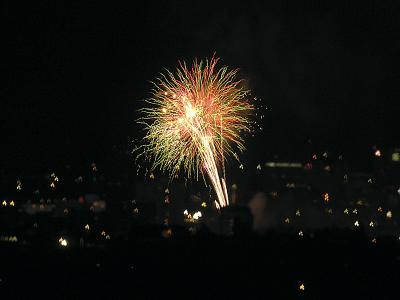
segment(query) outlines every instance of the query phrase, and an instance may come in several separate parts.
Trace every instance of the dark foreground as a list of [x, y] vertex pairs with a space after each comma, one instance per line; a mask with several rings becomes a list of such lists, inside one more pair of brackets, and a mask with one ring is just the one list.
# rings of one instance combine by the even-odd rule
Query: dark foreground
[[[392, 237], [382, 238], [375, 243], [357, 233], [344, 231], [321, 231], [312, 237], [308, 236], [300, 237], [282, 233], [270, 233], [263, 237], [250, 236], [226, 238], [206, 235], [193, 238], [145, 239], [133, 242], [113, 241], [104, 249], [59, 248], [53, 247], [2, 245], [0, 249], [1, 260], [0, 277], [1, 299], [140, 299], [145, 298], [184, 299], [289, 299], [338, 299], [396, 299], [399, 292], [400, 264], [399, 241]], [[300, 288], [303, 283], [304, 291]]]

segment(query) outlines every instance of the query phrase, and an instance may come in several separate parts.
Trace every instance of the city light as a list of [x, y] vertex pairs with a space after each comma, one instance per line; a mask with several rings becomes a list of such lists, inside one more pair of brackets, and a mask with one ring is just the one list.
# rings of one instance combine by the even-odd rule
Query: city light
[[172, 235], [172, 229], [170, 228], [166, 228], [168, 229], [163, 229], [161, 233], [162, 237], [165, 238], [170, 238]]
[[303, 168], [303, 164], [302, 163], [298, 163], [282, 162], [268, 162], [264, 164], [266, 165], [265, 166], [269, 168]]
[[95, 163], [93, 163], [90, 165], [90, 169], [94, 172], [97, 172], [98, 171], [97, 167]]
[[18, 240], [17, 236], [0, 236], [0, 241], [15, 243], [19, 241]]
[[20, 191], [21, 189], [22, 191], [22, 184], [21, 180], [17, 180], [16, 185], [16, 189]]
[[330, 200], [329, 194], [328, 193], [324, 193], [323, 196], [323, 198], [325, 202], [329, 202]]
[[67, 247], [68, 245], [68, 241], [62, 237], [60, 237], [58, 241], [61, 246], [63, 247]]
[[193, 215], [193, 219], [196, 220], [197, 220], [202, 217], [202, 213], [199, 211], [195, 212]]

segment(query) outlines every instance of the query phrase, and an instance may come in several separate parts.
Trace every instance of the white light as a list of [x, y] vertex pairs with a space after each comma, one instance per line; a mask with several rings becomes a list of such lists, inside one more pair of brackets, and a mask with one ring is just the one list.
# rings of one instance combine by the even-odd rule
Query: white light
[[188, 210], [186, 208], [183, 213], [184, 215], [188, 215]]
[[193, 219], [197, 220], [202, 217], [202, 213], [199, 211], [195, 212], [193, 215]]
[[59, 240], [59, 244], [64, 247], [68, 246], [68, 241], [65, 239], [61, 237]]
[[188, 104], [186, 107], [186, 117], [190, 119], [196, 116], [196, 110], [192, 108], [194, 107], [191, 106], [191, 104]]

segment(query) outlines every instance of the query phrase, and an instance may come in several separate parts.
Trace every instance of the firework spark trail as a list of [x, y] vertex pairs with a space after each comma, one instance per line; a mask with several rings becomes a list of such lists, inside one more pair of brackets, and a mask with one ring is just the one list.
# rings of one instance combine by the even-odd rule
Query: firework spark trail
[[251, 130], [252, 125], [249, 118], [255, 108], [247, 100], [249, 91], [241, 87], [241, 81], [235, 79], [238, 70], [228, 70], [227, 66], [216, 70], [217, 59], [213, 59], [199, 62], [195, 60], [191, 68], [187, 67], [186, 63], [181, 63], [174, 74], [167, 70], [154, 84], [151, 98], [146, 100], [150, 107], [141, 109], [143, 115], [140, 119], [141, 123], [145, 125], [146, 134], [139, 156], [143, 154], [153, 162], [153, 168], [159, 168], [163, 171], [169, 171], [172, 178], [183, 168], [188, 177], [207, 174], [217, 195], [216, 207], [223, 207], [229, 205], [228, 196], [225, 179], [219, 177], [219, 167], [223, 169], [223, 177], [225, 177], [225, 168], [224, 161], [229, 154], [237, 158], [235, 150], [244, 151], [243, 133]]

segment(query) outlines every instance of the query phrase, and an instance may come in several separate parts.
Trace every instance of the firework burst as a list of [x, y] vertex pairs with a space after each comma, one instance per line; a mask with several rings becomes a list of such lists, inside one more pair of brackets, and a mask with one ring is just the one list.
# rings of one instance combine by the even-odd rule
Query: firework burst
[[[207, 174], [217, 195], [216, 207], [223, 207], [229, 204], [228, 195], [225, 182], [225, 161], [228, 156], [233, 156], [237, 158], [236, 151], [244, 151], [243, 133], [251, 131], [252, 125], [250, 118], [254, 109], [253, 105], [248, 102], [249, 90], [243, 88], [242, 81], [236, 79], [238, 69], [230, 70], [226, 67], [219, 68], [215, 67], [219, 59], [213, 57], [211, 60], [199, 61], [195, 60], [190, 68], [184, 63], [180, 63], [175, 73], [167, 71], [154, 81], [151, 97], [146, 100], [149, 106], [140, 110], [142, 115], [139, 122], [145, 125], [145, 133], [144, 142], [140, 149], [140, 155], [145, 155], [153, 164], [153, 169], [157, 168], [170, 173], [172, 179], [182, 168], [188, 177], [197, 177]], [[222, 172], [223, 178], [218, 174]]]

